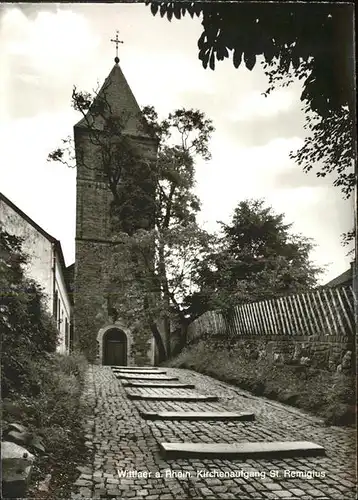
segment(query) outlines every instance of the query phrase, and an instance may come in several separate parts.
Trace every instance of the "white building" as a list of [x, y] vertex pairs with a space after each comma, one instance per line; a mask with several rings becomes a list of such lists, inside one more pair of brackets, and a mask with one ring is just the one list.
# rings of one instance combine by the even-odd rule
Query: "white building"
[[28, 263], [25, 272], [27, 276], [35, 280], [43, 289], [46, 299], [47, 310], [54, 316], [59, 333], [59, 344], [57, 350], [62, 353], [68, 353], [71, 345], [71, 329], [72, 307], [70, 297], [70, 288], [68, 283], [65, 263], [60, 242], [45, 231], [6, 197], [0, 192], [0, 225], [10, 234], [23, 238], [22, 248], [28, 257]]

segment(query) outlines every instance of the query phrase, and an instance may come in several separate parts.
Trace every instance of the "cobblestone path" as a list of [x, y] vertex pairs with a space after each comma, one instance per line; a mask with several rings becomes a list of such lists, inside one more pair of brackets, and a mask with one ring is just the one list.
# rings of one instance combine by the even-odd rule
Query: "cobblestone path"
[[[85, 423], [87, 444], [91, 451], [92, 461], [85, 467], [80, 468], [78, 478], [74, 485], [71, 499], [96, 498], [124, 498], [154, 500], [225, 499], [356, 499], [355, 456], [355, 434], [353, 429], [324, 426], [321, 420], [294, 408], [251, 395], [242, 390], [188, 370], [167, 369], [168, 375], [178, 376], [180, 382], [194, 384], [196, 389], [186, 391], [219, 396], [219, 402], [130, 401], [126, 396], [125, 389], [109, 367], [91, 366], [87, 375], [85, 397], [92, 410], [92, 414]], [[311, 441], [325, 447], [327, 456], [268, 460], [180, 459], [165, 461], [160, 455], [158, 442], [168, 441], [185, 442], [281, 441]], [[230, 410], [255, 412], [256, 420], [251, 422], [169, 421], [152, 421], [141, 419], [139, 411], [221, 411]], [[184, 389], [166, 389], [173, 394]]]

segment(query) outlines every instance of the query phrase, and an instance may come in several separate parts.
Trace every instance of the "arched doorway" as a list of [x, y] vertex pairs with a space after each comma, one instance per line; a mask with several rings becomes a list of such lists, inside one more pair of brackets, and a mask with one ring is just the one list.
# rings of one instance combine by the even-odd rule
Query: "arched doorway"
[[103, 365], [127, 365], [127, 337], [125, 333], [121, 330], [116, 328], [112, 328], [107, 330], [104, 336], [103, 347]]

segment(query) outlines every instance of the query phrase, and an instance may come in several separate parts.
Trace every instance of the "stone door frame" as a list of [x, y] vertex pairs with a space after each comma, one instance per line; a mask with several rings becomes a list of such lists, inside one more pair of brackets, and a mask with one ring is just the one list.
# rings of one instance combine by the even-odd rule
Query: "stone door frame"
[[107, 324], [106, 326], [100, 329], [97, 335], [98, 353], [98, 361], [100, 365], [103, 365], [104, 357], [104, 345], [105, 335], [108, 331], [113, 329], [122, 331], [125, 335], [127, 339], [127, 366], [131, 366], [131, 357], [130, 355], [132, 343], [132, 336], [130, 330], [121, 323], [117, 322], [115, 323]]

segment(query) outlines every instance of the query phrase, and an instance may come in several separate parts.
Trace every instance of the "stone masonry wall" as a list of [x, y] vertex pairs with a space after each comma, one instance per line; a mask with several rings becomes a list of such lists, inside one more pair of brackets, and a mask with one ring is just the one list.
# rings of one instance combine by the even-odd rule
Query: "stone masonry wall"
[[[74, 321], [75, 343], [93, 363], [99, 356], [99, 347], [96, 341], [99, 330], [110, 322], [107, 312], [107, 296], [108, 274], [113, 252], [113, 246], [111, 242], [110, 217], [110, 201], [112, 196], [105, 184], [87, 179], [77, 179], [77, 210], [75, 279], [74, 302]], [[128, 352], [128, 364], [152, 364], [152, 352], [153, 348], [150, 333], [140, 331], [132, 333], [131, 348]], [[132, 325], [128, 325], [128, 329], [132, 331]]]
[[[109, 208], [111, 194], [103, 183], [93, 181], [78, 179], [77, 184], [77, 225], [74, 302], [74, 322], [75, 344], [84, 351], [89, 360], [94, 362], [99, 356], [96, 338], [99, 330], [110, 323], [107, 312], [107, 294], [108, 274], [113, 252], [113, 246], [111, 242]], [[135, 364], [152, 364], [152, 354], [151, 335], [146, 332], [134, 332], [131, 344], [131, 349], [128, 353], [128, 363]], [[127, 325], [130, 330], [132, 325]]]
[[[110, 258], [111, 250], [111, 245], [107, 243], [84, 241], [77, 241], [76, 260], [79, 264], [76, 269], [74, 313], [75, 328], [77, 345], [83, 350], [92, 362], [99, 358], [98, 350], [100, 347], [96, 341], [99, 330], [111, 322], [107, 313], [106, 294], [107, 278], [106, 265]], [[152, 334], [148, 331], [130, 329], [132, 325], [127, 325], [131, 336], [130, 349], [128, 353], [128, 364], [137, 365], [151, 364], [153, 356], [152, 349]]]
[[255, 360], [263, 359], [277, 365], [289, 365], [304, 366], [327, 371], [350, 372], [354, 369], [354, 356], [355, 348], [353, 340], [346, 337], [322, 336], [268, 336], [262, 337], [254, 336], [236, 337], [228, 338], [225, 336], [212, 336], [206, 335], [205, 340], [214, 342], [217, 347], [230, 345], [241, 351], [244, 357]]
[[145, 366], [153, 364], [154, 358], [153, 348], [152, 343], [152, 336], [151, 332], [142, 330], [133, 330], [133, 341], [131, 347], [130, 353], [130, 357], [133, 361], [132, 365], [139, 366]]
[[97, 356], [97, 350], [96, 339], [98, 331], [104, 326], [105, 319], [104, 300], [105, 282], [103, 278], [103, 264], [106, 260], [106, 255], [108, 252], [108, 244], [77, 240], [76, 245], [76, 265], [75, 278], [74, 301], [74, 318], [75, 340], [76, 345], [88, 356], [89, 360], [94, 361]]

